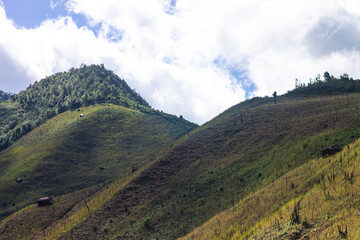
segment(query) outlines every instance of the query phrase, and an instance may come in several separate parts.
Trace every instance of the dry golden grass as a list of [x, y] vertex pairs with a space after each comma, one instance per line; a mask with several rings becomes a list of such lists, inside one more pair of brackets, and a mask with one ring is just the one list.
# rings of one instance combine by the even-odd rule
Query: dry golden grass
[[[359, 167], [360, 161], [360, 141], [358, 140], [347, 147], [340, 153], [328, 158], [315, 159], [289, 173], [262, 189], [249, 195], [232, 208], [219, 214], [200, 227], [181, 239], [288, 239], [291, 234], [298, 233], [302, 237], [306, 236], [312, 239], [340, 239], [339, 228], [344, 231], [346, 228], [348, 239], [360, 239], [360, 196], [359, 192], [360, 186], [360, 171]], [[290, 225], [290, 217], [295, 205], [301, 199], [300, 217], [303, 223]], [[305, 222], [311, 225], [304, 228]]]

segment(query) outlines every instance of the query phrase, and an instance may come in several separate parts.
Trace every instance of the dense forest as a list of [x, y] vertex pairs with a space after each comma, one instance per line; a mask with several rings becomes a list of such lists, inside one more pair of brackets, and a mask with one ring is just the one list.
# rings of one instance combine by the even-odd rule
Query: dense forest
[[121, 79], [110, 70], [106, 70], [102, 64], [89, 66], [83, 65], [77, 69], [72, 68], [68, 72], [58, 73], [42, 80], [31, 85], [25, 90], [15, 95], [11, 95], [1, 92], [0, 93], [6, 101], [0, 101], [0, 150], [7, 148], [12, 143], [25, 134], [48, 119], [58, 114], [68, 110], [73, 110], [83, 106], [87, 106], [102, 103], [110, 103], [142, 111], [148, 111], [150, 106], [141, 96], [129, 87], [125, 81]]

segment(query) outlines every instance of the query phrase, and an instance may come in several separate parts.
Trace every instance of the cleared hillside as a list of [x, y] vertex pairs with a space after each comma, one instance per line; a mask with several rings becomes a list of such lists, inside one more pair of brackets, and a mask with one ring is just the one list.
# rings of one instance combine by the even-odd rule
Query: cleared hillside
[[23, 209], [2, 220], [0, 224], [0, 239], [56, 239], [65, 234], [73, 228], [80, 224], [96, 211], [109, 201], [115, 194], [143, 171], [150, 163], [148, 163], [139, 169], [122, 177], [99, 184], [95, 186], [80, 190], [73, 193], [63, 195], [53, 198], [53, 205], [39, 207], [35, 204], [30, 205]]
[[335, 143], [344, 146], [360, 136], [359, 130], [360, 116], [359, 112], [360, 94], [305, 98], [279, 97], [277, 105], [269, 98], [259, 98], [245, 102], [233, 107], [216, 118], [180, 140], [160, 156], [158, 160], [146, 169], [141, 174], [122, 189], [107, 203], [83, 222], [64, 235], [64, 239], [84, 238], [93, 239], [99, 238], [114, 239], [173, 239], [185, 235], [204, 223], [217, 213], [229, 208], [250, 193], [267, 185], [286, 173], [305, 163], [310, 159], [319, 156], [318, 151], [325, 146]]
[[[360, 172], [359, 166], [360, 162], [360, 142], [358, 138], [340, 153], [327, 158], [314, 159], [285, 175], [262, 189], [251, 194], [239, 202], [232, 208], [217, 215], [182, 239], [360, 239], [360, 228], [359, 224], [360, 214], [359, 204]], [[298, 218], [296, 222], [293, 214], [296, 206], [300, 206], [297, 210]]]
[[[177, 117], [159, 112], [148, 108], [148, 112], [135, 110], [111, 104], [103, 104], [83, 108], [73, 111], [68, 111], [52, 118], [23, 137], [7, 149], [0, 152], [0, 216], [2, 217], [35, 201], [40, 197], [46, 195], [58, 195], [71, 192], [100, 183], [115, 177], [127, 175], [131, 173], [153, 159], [161, 150], [196, 127], [196, 125]], [[21, 178], [21, 182], [16, 182], [17, 178]]]

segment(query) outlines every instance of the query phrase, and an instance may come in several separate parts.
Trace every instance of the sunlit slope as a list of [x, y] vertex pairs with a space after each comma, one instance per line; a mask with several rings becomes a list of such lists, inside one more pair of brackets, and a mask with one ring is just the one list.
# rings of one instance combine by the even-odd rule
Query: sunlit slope
[[[319, 156], [318, 151], [325, 146], [332, 144], [347, 145], [360, 135], [359, 129], [360, 119], [359, 108], [360, 98], [359, 94], [304, 98], [278, 98], [278, 103], [274, 104], [271, 98], [260, 98], [247, 101], [233, 107], [179, 141], [161, 155], [157, 161], [116, 194], [113, 199], [66, 235], [64, 239], [84, 237], [91, 239], [101, 238], [112, 239], [173, 239], [187, 234], [216, 214], [232, 206], [248, 194], [267, 185], [286, 173], [314, 158]], [[95, 232], [93, 226], [99, 226]], [[107, 230], [101, 230], [105, 225]]]
[[[49, 120], [23, 137], [10, 147], [0, 153], [0, 200], [2, 204], [0, 205], [1, 217], [32, 202], [44, 195], [57, 195], [70, 192], [102, 182], [108, 179], [130, 173], [152, 159], [163, 148], [193, 129], [197, 126], [182, 119], [153, 110], [149, 108], [147, 113], [110, 104], [85, 107], [78, 110], [65, 112]], [[21, 178], [22, 182], [18, 183], [14, 180]]]
[[[360, 239], [360, 211], [359, 207], [360, 197], [359, 193], [360, 185], [360, 171], [359, 167], [360, 161], [360, 141], [356, 140], [340, 153], [327, 158], [314, 159], [294, 170], [262, 189], [250, 194], [232, 208], [217, 215], [182, 239]], [[294, 219], [294, 210], [299, 202], [298, 221]]]
[[66, 72], [60, 72], [45, 78], [28, 86], [25, 90], [13, 95], [4, 95], [3, 99], [7, 101], [2, 101], [0, 96], [0, 151], [7, 148], [19, 138], [49, 119], [68, 110], [74, 110], [80, 107], [104, 103], [110, 103], [136, 110], [145, 111], [151, 106], [123, 80], [116, 75], [102, 65], [81, 65], [78, 69], [72, 68]]

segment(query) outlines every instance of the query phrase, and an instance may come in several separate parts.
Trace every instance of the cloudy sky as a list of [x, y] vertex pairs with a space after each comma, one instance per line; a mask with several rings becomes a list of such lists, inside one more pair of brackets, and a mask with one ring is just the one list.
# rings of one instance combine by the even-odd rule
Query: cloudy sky
[[72, 67], [78, 67], [82, 64], [103, 64], [125, 80], [155, 108], [172, 114], [181, 115], [194, 122], [201, 124], [209, 120], [232, 105], [251, 97], [270, 95], [275, 91], [281, 94], [294, 87], [296, 77], [304, 82], [326, 71], [335, 76], [346, 73], [355, 78], [360, 78], [360, 1], [354, 0], [176, 0], [0, 0], [0, 90], [16, 93], [26, 88], [30, 83], [60, 71], [66, 71]]

